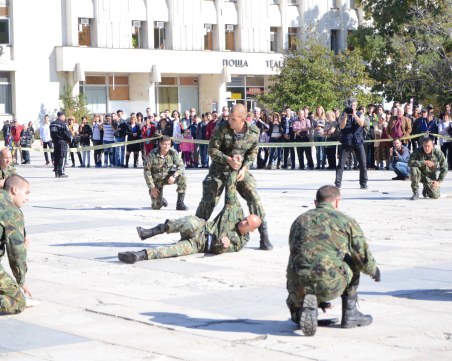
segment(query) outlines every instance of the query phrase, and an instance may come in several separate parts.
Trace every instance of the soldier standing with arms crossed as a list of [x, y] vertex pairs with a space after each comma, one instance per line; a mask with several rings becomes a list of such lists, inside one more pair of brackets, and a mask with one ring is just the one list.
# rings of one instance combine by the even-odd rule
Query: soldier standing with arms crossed
[[247, 202], [250, 214], [256, 214], [262, 221], [259, 229], [261, 250], [271, 250], [273, 247], [269, 240], [265, 213], [259, 197], [256, 191], [256, 183], [253, 176], [249, 173], [249, 169], [256, 158], [258, 150], [259, 130], [256, 126], [246, 122], [246, 109], [244, 105], [238, 103], [232, 109], [227, 122], [218, 123], [209, 142], [209, 152], [212, 162], [209, 168], [209, 172], [203, 182], [203, 196], [196, 212], [197, 217], [208, 220], [212, 213], [232, 173], [237, 170], [237, 179], [236, 188], [238, 192]]

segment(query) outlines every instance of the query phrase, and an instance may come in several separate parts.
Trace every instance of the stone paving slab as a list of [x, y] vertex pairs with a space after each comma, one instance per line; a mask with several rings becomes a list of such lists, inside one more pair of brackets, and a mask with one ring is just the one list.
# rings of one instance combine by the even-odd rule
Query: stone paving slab
[[[118, 262], [116, 256], [119, 251], [140, 249], [177, 242], [177, 235], [162, 235], [143, 242], [137, 236], [135, 226], [152, 226], [167, 219], [194, 214], [202, 193], [202, 182], [207, 170], [188, 170], [187, 212], [175, 211], [175, 187], [164, 188], [170, 206], [159, 211], [151, 211], [149, 196], [143, 180], [142, 169], [68, 169], [69, 179], [54, 179], [48, 167], [42, 167], [42, 154], [32, 152], [32, 165], [18, 166], [18, 172], [31, 181], [31, 200], [23, 209], [31, 242], [27, 282], [41, 304], [16, 316], [0, 316], [0, 334], [8, 334], [8, 338], [0, 338], [0, 357], [10, 360], [237, 360], [452, 360], [452, 249], [450, 216], [452, 185], [450, 173], [442, 186], [442, 197], [438, 200], [410, 201], [410, 183], [392, 181], [393, 173], [388, 171], [369, 171], [369, 190], [360, 190], [357, 171], [344, 171], [341, 210], [356, 218], [361, 225], [382, 271], [382, 283], [376, 283], [367, 276], [362, 275], [359, 297], [360, 311], [373, 315], [374, 321], [370, 327], [346, 330], [336, 326], [319, 328], [315, 337], [304, 337], [291, 321], [286, 307], [285, 270], [289, 253], [287, 245], [290, 226], [298, 215], [313, 207], [315, 192], [320, 185], [334, 183], [334, 171], [253, 170], [266, 212], [273, 252], [258, 251], [258, 234], [253, 234], [247, 247], [239, 253], [216, 256], [199, 254], [174, 259], [158, 260], [128, 265]], [[340, 300], [334, 300], [333, 309], [321, 317], [341, 317]], [[34, 342], [23, 342], [18, 335], [26, 334]], [[3, 267], [9, 268], [4, 258]]]

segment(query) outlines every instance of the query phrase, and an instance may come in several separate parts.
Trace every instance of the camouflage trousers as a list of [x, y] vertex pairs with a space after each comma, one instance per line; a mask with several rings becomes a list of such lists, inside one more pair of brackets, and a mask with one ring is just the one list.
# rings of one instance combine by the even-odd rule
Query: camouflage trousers
[[181, 240], [174, 244], [155, 248], [151, 248], [146, 250], [149, 259], [155, 259], [176, 257], [200, 252], [204, 252], [206, 240], [205, 231], [205, 220], [194, 216], [188, 216], [177, 219], [168, 220], [164, 223], [168, 226], [168, 233], [180, 233], [181, 236]]
[[26, 301], [24, 296], [19, 286], [3, 268], [3, 267], [0, 263], [0, 314], [14, 314], [22, 312], [26, 306]]
[[[170, 176], [168, 176], [163, 179], [158, 181], [155, 181], [155, 187], [157, 187], [159, 191], [159, 193], [158, 197], [154, 198], [152, 197], [151, 193], [151, 189], [149, 189], [149, 194], [151, 197], [152, 205], [152, 209], [157, 210], [163, 207], [162, 201], [163, 195], [163, 189], [164, 185], [169, 185], [168, 181], [169, 177]], [[179, 175], [176, 180], [175, 184], [177, 185], [176, 192], [179, 193], [185, 193], [187, 185], [187, 179], [185, 175]]]
[[328, 275], [322, 278], [314, 278], [307, 276], [299, 276], [296, 271], [287, 270], [287, 283], [288, 297], [286, 302], [292, 314], [301, 308], [306, 294], [315, 294], [318, 302], [326, 302], [337, 298], [343, 294], [352, 295], [356, 294], [359, 283], [360, 272], [352, 270], [348, 265], [344, 263], [340, 270], [328, 272]]
[[438, 199], [440, 196], [440, 188], [432, 188], [432, 182], [437, 180], [436, 173], [427, 174], [423, 172], [417, 167], [411, 167], [410, 170], [411, 182], [411, 186], [413, 193], [418, 192], [419, 190], [419, 183], [422, 183], [425, 190], [429, 198]]
[[238, 192], [242, 198], [246, 200], [249, 209], [249, 213], [258, 215], [265, 224], [265, 213], [259, 196], [256, 190], [256, 182], [253, 176], [247, 171], [243, 180], [236, 182], [238, 171], [223, 171], [215, 169], [211, 167], [208, 174], [203, 182], [203, 196], [196, 212], [196, 216], [208, 220], [210, 217], [223, 191], [226, 186], [225, 205], [232, 206], [238, 202], [236, 194]]

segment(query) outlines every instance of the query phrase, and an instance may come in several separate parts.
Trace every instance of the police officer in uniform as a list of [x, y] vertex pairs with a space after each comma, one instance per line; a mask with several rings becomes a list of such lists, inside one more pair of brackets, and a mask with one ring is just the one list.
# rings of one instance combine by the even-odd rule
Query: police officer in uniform
[[66, 117], [64, 112], [61, 111], [57, 113], [57, 120], [53, 121], [50, 125], [50, 133], [54, 147], [54, 165], [55, 177], [60, 178], [65, 178], [69, 177], [64, 173], [64, 168], [65, 160], [68, 148], [68, 143], [70, 143], [72, 138], [71, 134], [69, 130], [65, 121]]

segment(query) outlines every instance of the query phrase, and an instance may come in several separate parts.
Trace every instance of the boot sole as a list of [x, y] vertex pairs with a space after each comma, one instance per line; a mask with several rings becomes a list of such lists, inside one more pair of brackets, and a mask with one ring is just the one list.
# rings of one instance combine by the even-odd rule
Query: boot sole
[[273, 245], [271, 244], [266, 245], [266, 244], [261, 242], [260, 245], [259, 249], [262, 250], [271, 250], [273, 249]]
[[318, 306], [317, 299], [315, 295], [306, 295], [303, 301], [303, 303], [300, 320], [299, 324], [302, 331], [306, 336], [311, 336], [315, 335], [317, 328], [318, 322], [317, 324]]

